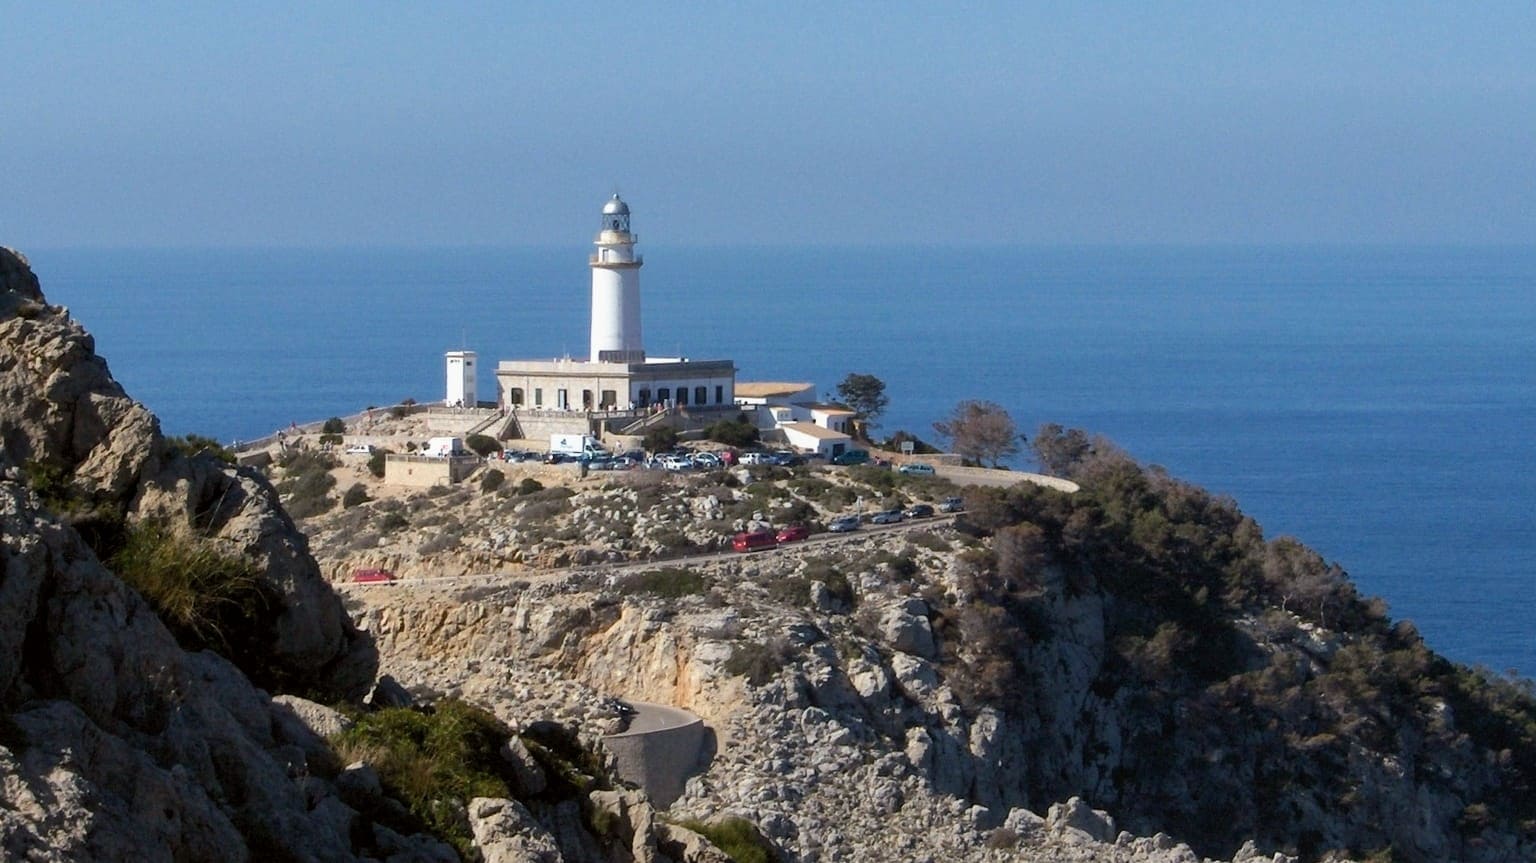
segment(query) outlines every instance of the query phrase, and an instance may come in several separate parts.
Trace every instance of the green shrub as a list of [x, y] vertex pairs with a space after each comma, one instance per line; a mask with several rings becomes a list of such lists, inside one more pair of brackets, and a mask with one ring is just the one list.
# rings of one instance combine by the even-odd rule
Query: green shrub
[[377, 478], [383, 478], [386, 470], [386, 459], [389, 451], [384, 449], [376, 449], [370, 457], [367, 463], [367, 468], [372, 475]]
[[704, 432], [706, 437], [710, 440], [730, 446], [743, 447], [757, 442], [759, 438], [758, 430], [754, 424], [747, 420], [744, 414], [734, 420], [720, 420], [707, 427]]
[[499, 442], [493, 437], [482, 434], [474, 434], [467, 437], [464, 443], [466, 447], [482, 457], [487, 458], [494, 453], [499, 452], [502, 448]]
[[146, 600], [183, 647], [189, 650], [212, 649], [249, 672], [253, 662], [259, 667], [266, 661], [266, 634], [257, 629], [276, 605], [275, 597], [261, 581], [259, 571], [250, 560], [226, 552], [209, 540], [175, 533], [160, 522], [147, 521], [127, 529], [123, 547], [109, 561], [110, 568]]
[[520, 495], [529, 495], [543, 490], [545, 486], [537, 480], [530, 477], [526, 477], [520, 481], [517, 487], [517, 493]]
[[[342, 761], [357, 756], [374, 767], [386, 792], [401, 801], [420, 824], [455, 847], [467, 859], [474, 859], [473, 840], [466, 814], [467, 803], [475, 797], [511, 798], [513, 783], [509, 765], [499, 754], [511, 735], [507, 728], [488, 712], [458, 700], [448, 698], [427, 711], [405, 708], [390, 708], [360, 716], [355, 725], [332, 740]], [[381, 812], [366, 813], [404, 832], [414, 832], [409, 824], [389, 823], [388, 810], [380, 806]]]
[[907, 533], [907, 539], [913, 544], [929, 550], [942, 552], [950, 550], [951, 546], [949, 541], [929, 530], [921, 530]]
[[208, 452], [224, 463], [232, 465], [236, 463], [236, 458], [233, 452], [219, 443], [215, 438], [202, 436], [194, 434], [189, 434], [183, 437], [170, 437], [166, 439], [166, 445], [170, 452], [189, 457], [201, 452]]
[[379, 522], [378, 529], [381, 533], [386, 534], [392, 533], [411, 524], [400, 512], [394, 511], [390, 511], [383, 516]]
[[729, 817], [711, 822], [703, 822], [696, 820], [679, 821], [677, 825], [702, 835], [736, 863], [770, 863], [775, 859], [773, 846], [765, 839], [750, 821], [739, 817]]
[[485, 472], [480, 481], [480, 488], [483, 493], [487, 493], [494, 492], [502, 486], [505, 480], [505, 474], [498, 470], [490, 469]]
[[71, 476], [68, 470], [62, 466], [37, 460], [27, 460], [22, 467], [26, 483], [37, 495], [46, 508], [56, 513], [63, 514], [79, 509], [81, 502], [75, 496], [70, 484]]
[[621, 592], [628, 594], [643, 593], [671, 599], [704, 594], [709, 588], [709, 581], [701, 574], [691, 570], [680, 568], [666, 568], [643, 572], [627, 578], [620, 586]]
[[367, 492], [366, 488], [360, 483], [356, 483], [349, 488], [345, 493], [342, 499], [342, 506], [347, 509], [357, 506], [370, 500], [371, 499]]
[[344, 421], [338, 417], [331, 417], [324, 422], [321, 429], [322, 433], [328, 435], [341, 435], [346, 433], [346, 427]]
[[678, 445], [678, 435], [675, 429], [665, 426], [654, 428], [647, 432], [642, 441], [642, 446], [647, 452], [654, 453], [670, 450]]
[[879, 551], [872, 557], [872, 561], [881, 566], [887, 578], [904, 581], [912, 578], [918, 571], [918, 566], [908, 549], [904, 549], [899, 555], [886, 551]]
[[729, 674], [745, 677], [751, 685], [760, 686], [770, 682], [794, 655], [791, 645], [784, 638], [773, 638], [766, 642], [746, 642], [735, 645], [731, 656], [722, 667]]

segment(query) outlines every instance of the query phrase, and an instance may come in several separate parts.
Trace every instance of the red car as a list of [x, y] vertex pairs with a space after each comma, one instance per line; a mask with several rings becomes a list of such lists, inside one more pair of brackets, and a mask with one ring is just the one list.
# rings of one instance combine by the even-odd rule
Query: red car
[[738, 552], [746, 552], [774, 547], [776, 543], [775, 535], [768, 531], [757, 531], [750, 533], [737, 533], [733, 539], [732, 544], [733, 549]]
[[806, 540], [810, 535], [810, 531], [808, 527], [804, 525], [791, 525], [779, 530], [776, 536], [776, 542], [781, 543]]
[[395, 580], [394, 574], [387, 569], [374, 568], [370, 569], [356, 569], [351, 576], [354, 583], [370, 583], [391, 582]]

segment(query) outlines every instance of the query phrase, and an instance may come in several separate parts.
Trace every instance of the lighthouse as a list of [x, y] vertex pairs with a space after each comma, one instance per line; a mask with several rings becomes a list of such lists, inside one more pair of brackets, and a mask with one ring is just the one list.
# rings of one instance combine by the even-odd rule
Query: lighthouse
[[633, 250], [638, 237], [630, 231], [630, 208], [616, 193], [603, 207], [601, 227], [595, 241], [596, 249], [591, 256], [592, 286], [590, 360], [594, 362], [644, 363], [645, 355], [642, 339], [639, 282], [639, 270], [644, 261]]

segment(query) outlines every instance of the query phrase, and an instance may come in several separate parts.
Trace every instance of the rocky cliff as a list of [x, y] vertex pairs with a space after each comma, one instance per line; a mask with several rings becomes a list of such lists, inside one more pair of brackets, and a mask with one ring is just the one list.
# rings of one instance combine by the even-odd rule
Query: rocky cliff
[[[562, 680], [573, 703], [581, 690], [686, 707], [705, 718], [717, 737], [712, 759], [671, 810], [698, 818], [727, 812], [750, 819], [793, 860], [934, 859], [1020, 859], [1063, 854], [1062, 837], [1119, 843], [1076, 850], [1110, 859], [1140, 854], [1233, 856], [1366, 857], [1415, 861], [1524, 859], [1532, 853], [1536, 710], [1528, 685], [1458, 667], [1433, 654], [1408, 624], [1389, 620], [1381, 603], [1356, 595], [1345, 574], [1289, 538], [1270, 540], [1233, 505], [1106, 450], [1069, 465], [1084, 489], [1074, 496], [1027, 486], [968, 492], [962, 521], [835, 538], [761, 556], [709, 556], [697, 542], [663, 544], [681, 560], [614, 565], [662, 534], [721, 533], [733, 512], [803, 511], [819, 500], [924, 498], [947, 492], [888, 472], [752, 473], [673, 480], [606, 478], [576, 484], [553, 509], [533, 496], [464, 490], [331, 516], [365, 531], [392, 512], [409, 512], [416, 523], [442, 523], [428, 499], [450, 507], [461, 537], [452, 554], [493, 554], [497, 532], [536, 534], [585, 566], [553, 571], [506, 558], [506, 574], [353, 591], [393, 673], [478, 699], [524, 698]], [[1066, 812], [1092, 812], [1084, 800], [1108, 813], [1077, 834], [1062, 830]]]

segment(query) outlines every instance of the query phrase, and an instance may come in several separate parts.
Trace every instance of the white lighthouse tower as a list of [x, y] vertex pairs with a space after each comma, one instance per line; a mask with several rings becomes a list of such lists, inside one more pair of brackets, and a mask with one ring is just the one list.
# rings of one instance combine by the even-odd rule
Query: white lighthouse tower
[[603, 207], [601, 228], [595, 241], [596, 251], [591, 255], [592, 289], [590, 361], [595, 362], [641, 363], [645, 358], [642, 337], [638, 274], [643, 262], [633, 249], [638, 237], [630, 232], [630, 208], [616, 193]]

